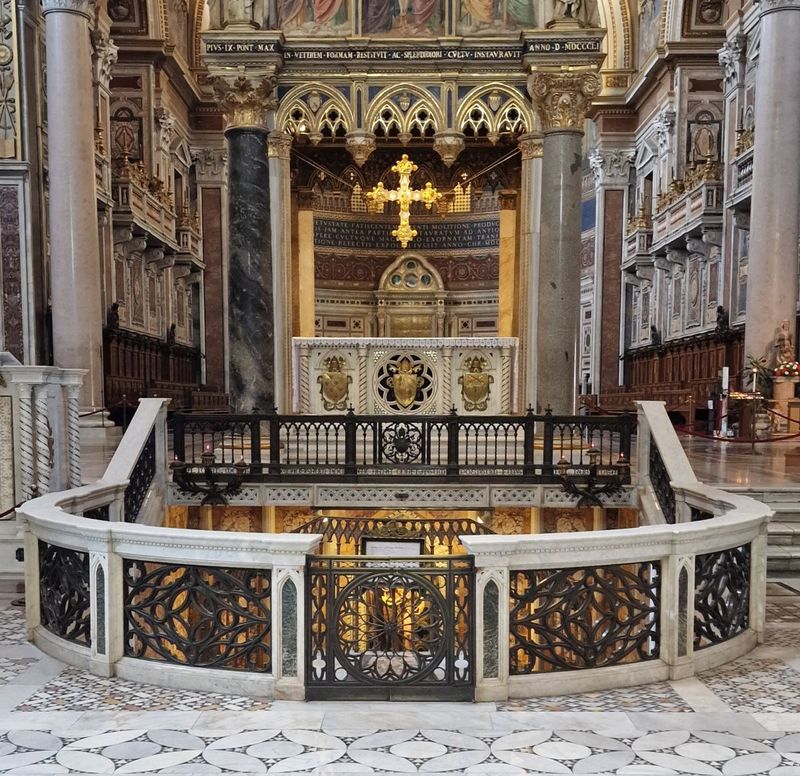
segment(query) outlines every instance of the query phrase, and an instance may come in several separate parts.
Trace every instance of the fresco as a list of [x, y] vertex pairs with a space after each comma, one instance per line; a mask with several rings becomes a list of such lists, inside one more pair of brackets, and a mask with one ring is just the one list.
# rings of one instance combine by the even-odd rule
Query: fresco
[[659, 43], [660, 21], [662, 6], [662, 0], [641, 0], [639, 12], [639, 33], [638, 38], [639, 42], [638, 59], [639, 66], [643, 65]]
[[350, 34], [351, 26], [349, 7], [349, 0], [276, 0], [277, 28], [282, 29], [287, 35], [296, 34], [308, 35], [313, 34]]
[[362, 0], [361, 35], [422, 36], [440, 35], [444, 33], [444, 0]]

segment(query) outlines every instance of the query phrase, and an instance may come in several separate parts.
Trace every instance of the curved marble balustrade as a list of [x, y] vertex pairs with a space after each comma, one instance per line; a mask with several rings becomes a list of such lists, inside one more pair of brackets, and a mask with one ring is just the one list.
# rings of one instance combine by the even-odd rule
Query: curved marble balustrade
[[[595, 690], [684, 677], [734, 659], [763, 641], [768, 507], [752, 499], [701, 485], [679, 457], [664, 408], [651, 402], [640, 410], [638, 460], [649, 460], [649, 445], [656, 445], [672, 478], [677, 523], [665, 524], [651, 495], [651, 524], [632, 529], [527, 536], [464, 535], [459, 538], [475, 559], [476, 699], [486, 700]], [[154, 406], [142, 414], [124, 444], [133, 462], [125, 468], [117, 459], [98, 483], [33, 499], [17, 511], [25, 530], [26, 596], [28, 637], [49, 655], [98, 673], [180, 688], [214, 690], [223, 682], [228, 691], [252, 695], [300, 698], [304, 696], [305, 557], [319, 546], [319, 534], [249, 534], [174, 529], [120, 522], [128, 474], [162, 415]], [[649, 487], [646, 464], [637, 473], [644, 504]], [[154, 487], [164, 487], [164, 457], [159, 453]], [[81, 515], [102, 515], [107, 505], [110, 522]], [[197, 600], [203, 601], [191, 617], [186, 613]]]

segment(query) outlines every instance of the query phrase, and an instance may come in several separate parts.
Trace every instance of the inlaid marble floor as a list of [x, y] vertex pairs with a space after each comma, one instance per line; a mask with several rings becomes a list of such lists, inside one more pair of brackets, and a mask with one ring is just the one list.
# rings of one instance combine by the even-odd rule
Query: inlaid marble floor
[[0, 773], [7, 774], [299, 774], [456, 774], [498, 776], [509, 774], [605, 774], [617, 776], [665, 776], [679, 774], [800, 776], [800, 578], [773, 579], [768, 588], [771, 617], [767, 643], [732, 665], [687, 679], [622, 690], [501, 703], [315, 703], [271, 702], [216, 693], [185, 692], [96, 677], [46, 657], [23, 639], [22, 611], [10, 605], [12, 595], [0, 591]]

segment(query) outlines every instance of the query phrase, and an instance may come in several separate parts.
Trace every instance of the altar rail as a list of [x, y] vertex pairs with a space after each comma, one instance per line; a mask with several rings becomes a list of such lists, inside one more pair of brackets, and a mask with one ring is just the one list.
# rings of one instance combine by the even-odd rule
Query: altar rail
[[[667, 525], [654, 502], [654, 524], [626, 530], [511, 536], [463, 532], [458, 538], [475, 561], [475, 651], [468, 667], [475, 672], [477, 701], [578, 692], [680, 678], [729, 662], [763, 641], [768, 507], [752, 499], [705, 486], [695, 479], [662, 404], [653, 402], [640, 404], [637, 483], [647, 492], [652, 447], [660, 454], [675, 507], [675, 525]], [[231, 693], [302, 698], [305, 693], [306, 556], [318, 549], [322, 534], [252, 534], [173, 529], [122, 522], [122, 507], [129, 473], [155, 428], [157, 451], [153, 487], [161, 487], [166, 479], [163, 406], [143, 405], [121, 443], [131, 454], [97, 483], [31, 500], [17, 511], [25, 532], [27, 636], [49, 655], [94, 672], [173, 687], [216, 691], [222, 683]], [[89, 518], [104, 506], [110, 520]], [[430, 560], [446, 565], [452, 559], [441, 555]], [[187, 624], [198, 636], [188, 639]], [[689, 522], [699, 512], [706, 519]]]
[[[588, 450], [599, 450], [598, 465], [609, 467], [616, 465], [622, 453], [624, 461], [630, 461], [631, 437], [636, 425], [636, 416], [591, 417], [544, 415], [501, 416], [480, 418], [451, 415], [407, 418], [378, 415], [205, 415], [176, 413], [173, 419], [173, 446], [175, 457], [187, 464], [187, 474], [202, 477], [206, 466], [202, 459], [203, 453], [215, 452], [214, 466], [221, 476], [242, 458], [249, 465], [248, 482], [306, 480], [333, 481], [424, 479], [427, 483], [491, 479], [549, 483], [559, 482], [555, 466], [563, 457], [577, 473], [590, 464]], [[623, 479], [630, 482], [629, 471]]]

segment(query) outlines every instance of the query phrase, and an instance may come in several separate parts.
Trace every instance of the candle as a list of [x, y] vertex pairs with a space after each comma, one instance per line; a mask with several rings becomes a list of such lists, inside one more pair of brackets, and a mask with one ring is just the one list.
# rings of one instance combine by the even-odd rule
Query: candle
[[753, 376], [752, 387], [752, 392], [755, 394], [756, 390], [757, 368], [754, 367], [752, 371]]

